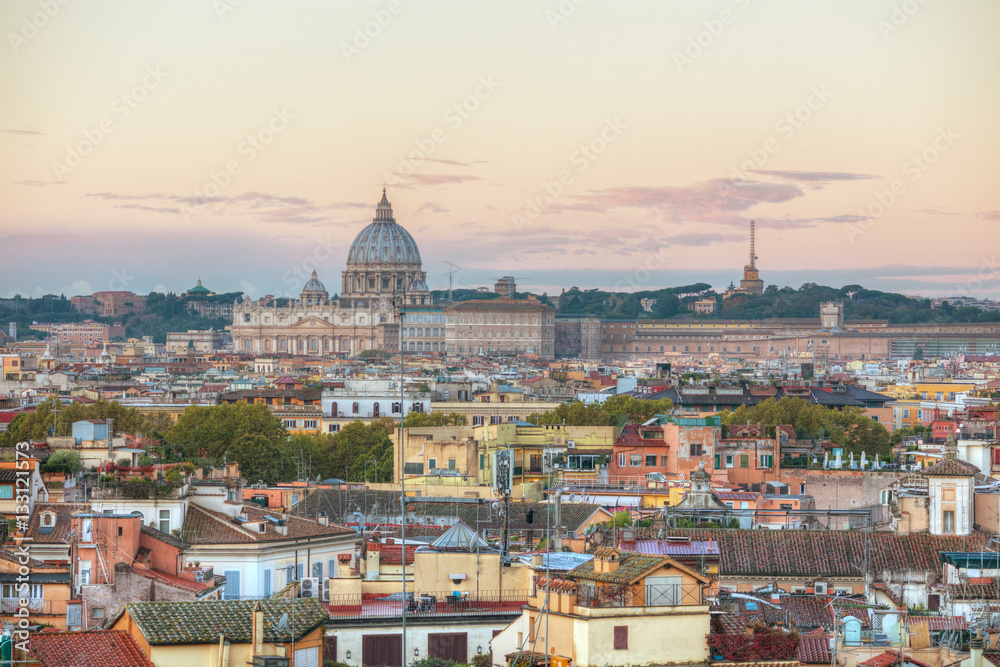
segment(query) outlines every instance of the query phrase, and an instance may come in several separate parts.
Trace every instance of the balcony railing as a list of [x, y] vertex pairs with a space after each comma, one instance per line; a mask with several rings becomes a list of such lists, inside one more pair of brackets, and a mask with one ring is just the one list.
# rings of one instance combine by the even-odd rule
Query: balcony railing
[[[47, 614], [51, 613], [52, 604], [51, 600], [31, 599], [27, 601], [27, 608], [30, 612], [43, 614]], [[0, 613], [5, 615], [15, 613], [22, 608], [18, 599], [10, 598], [3, 598], [0, 602]]]
[[456, 597], [453, 591], [425, 593], [407, 593], [405, 604], [401, 593], [373, 599], [363, 599], [361, 595], [332, 595], [323, 601], [333, 619], [355, 619], [400, 618], [405, 611], [407, 617], [424, 617], [437, 615], [486, 616], [501, 614], [517, 614], [527, 602], [529, 592], [525, 590], [462, 592]]
[[702, 589], [699, 584], [676, 584], [660, 585], [653, 584], [645, 586], [613, 585], [607, 586], [581, 585], [578, 590], [577, 605], [582, 607], [595, 608], [641, 607], [699, 605], [703, 604]]

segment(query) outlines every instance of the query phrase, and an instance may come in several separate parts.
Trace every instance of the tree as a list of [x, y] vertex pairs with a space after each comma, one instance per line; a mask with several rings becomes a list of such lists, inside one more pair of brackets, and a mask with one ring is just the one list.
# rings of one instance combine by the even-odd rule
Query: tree
[[914, 350], [912, 358], [915, 360], [924, 360], [924, 352], [922, 347], [918, 346]]
[[243, 436], [249, 434], [259, 435], [270, 443], [282, 443], [287, 441], [288, 435], [281, 421], [263, 404], [234, 403], [215, 406], [188, 406], [167, 433], [168, 444], [182, 450], [189, 459], [206, 458], [216, 464], [220, 464], [230, 448]]
[[79, 453], [71, 450], [60, 450], [49, 456], [41, 465], [41, 472], [48, 473], [63, 473], [69, 475], [74, 475], [82, 470], [82, 461]]
[[439, 426], [448, 426], [453, 425], [460, 426], [467, 425], [468, 421], [465, 416], [453, 412], [446, 414], [439, 411], [433, 411], [429, 413], [417, 412], [408, 412], [403, 426], [410, 427]]
[[603, 404], [575, 401], [559, 405], [556, 409], [546, 413], [534, 413], [527, 418], [533, 424], [563, 424], [577, 426], [597, 425], [604, 426], [617, 425], [623, 417], [631, 422], [645, 421], [658, 414], [667, 414], [674, 408], [670, 399], [646, 400], [624, 395], [616, 395], [605, 400]]
[[267, 485], [291, 479], [294, 475], [294, 464], [280, 441], [272, 439], [261, 433], [244, 432], [229, 446], [226, 453], [228, 459], [239, 463], [241, 475], [250, 481], [262, 480]]

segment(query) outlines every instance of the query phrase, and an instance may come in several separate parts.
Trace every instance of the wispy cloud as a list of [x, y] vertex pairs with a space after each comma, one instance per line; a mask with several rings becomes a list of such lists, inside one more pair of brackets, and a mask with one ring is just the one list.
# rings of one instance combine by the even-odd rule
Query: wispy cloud
[[987, 211], [979, 212], [975, 215], [980, 218], [986, 220], [995, 221], [1000, 220], [1000, 210], [994, 210], [992, 211]]
[[820, 182], [866, 180], [879, 178], [879, 176], [870, 174], [843, 172], [825, 172], [790, 170], [751, 170], [751, 173], [759, 174], [788, 180], [808, 182]]
[[436, 201], [427, 201], [415, 211], [414, 215], [422, 215], [428, 213], [446, 213], [451, 211]]
[[485, 160], [463, 161], [430, 158], [425, 158], [426, 161], [433, 162], [455, 166], [469, 167], [478, 164], [486, 164], [489, 162]]
[[396, 185], [399, 187], [434, 186], [461, 183], [469, 181], [481, 180], [480, 177], [466, 175], [444, 174], [396, 174], [402, 180]]
[[64, 185], [68, 181], [57, 181], [35, 180], [25, 180], [21, 181], [13, 181], [13, 184], [17, 185], [33, 187], [44, 187]]
[[0, 129], [0, 133], [10, 134], [25, 135], [31, 135], [46, 136], [49, 134], [43, 131], [32, 128], [25, 129]]

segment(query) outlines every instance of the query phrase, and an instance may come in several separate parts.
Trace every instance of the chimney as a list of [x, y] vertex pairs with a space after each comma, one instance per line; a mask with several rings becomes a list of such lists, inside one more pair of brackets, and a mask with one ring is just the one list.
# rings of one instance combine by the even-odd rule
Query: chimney
[[977, 635], [970, 639], [970, 667], [983, 667], [983, 661], [984, 641], [977, 630]]
[[322, 526], [328, 526], [329, 522], [328, 517], [325, 511], [321, 511], [317, 518], [317, 522]]
[[258, 600], [253, 607], [252, 630], [252, 647], [251, 656], [259, 656], [263, 654], [264, 624], [264, 614], [261, 603]]

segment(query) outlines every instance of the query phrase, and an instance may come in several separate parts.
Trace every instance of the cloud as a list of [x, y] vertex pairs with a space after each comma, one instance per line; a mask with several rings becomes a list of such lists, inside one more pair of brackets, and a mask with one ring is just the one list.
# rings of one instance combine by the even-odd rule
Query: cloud
[[402, 181], [396, 185], [399, 187], [414, 187], [418, 185], [425, 186], [433, 186], [467, 182], [468, 181], [481, 180], [479, 177], [466, 175], [440, 174], [411, 174], [409, 175], [397, 174]]
[[115, 208], [142, 210], [159, 213], [167, 213], [177, 215], [181, 215], [181, 209], [174, 207], [156, 207], [139, 204], [117, 204]]
[[468, 167], [477, 164], [486, 164], [489, 162], [485, 160], [465, 161], [460, 161], [441, 159], [429, 158], [425, 158], [426, 161], [433, 162], [455, 166], [459, 166]]
[[665, 241], [671, 245], [701, 247], [723, 243], [736, 242], [742, 242], [746, 240], [746, 236], [739, 234], [699, 233], [696, 232], [676, 235], [667, 237]]
[[49, 134], [43, 131], [31, 128], [26, 129], [0, 129], [0, 133], [12, 134], [25, 135], [31, 135], [46, 136]]
[[1000, 210], [995, 210], [993, 211], [987, 211], [979, 212], [975, 215], [980, 218], [986, 220], [995, 221], [1000, 220]]
[[427, 201], [415, 211], [414, 215], [422, 215], [428, 213], [447, 213], [451, 211], [436, 201]]
[[33, 180], [25, 180], [23, 181], [13, 181], [13, 184], [18, 185], [34, 187], [45, 187], [63, 185], [69, 181], [55, 181]]
[[753, 173], [796, 181], [813, 182], [847, 181], [875, 179], [880, 176], [868, 174], [843, 172], [823, 172], [788, 170], [750, 170]]
[[570, 203], [549, 206], [545, 212], [578, 211], [605, 213], [618, 208], [635, 208], [655, 210], [670, 222], [698, 222], [736, 226], [744, 226], [748, 220], [740, 214], [760, 203], [782, 203], [803, 196], [803, 191], [795, 185], [784, 183], [770, 183], [748, 180], [712, 179], [683, 186], [620, 186], [569, 197]]

